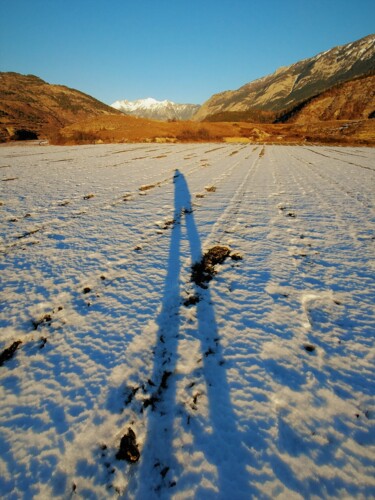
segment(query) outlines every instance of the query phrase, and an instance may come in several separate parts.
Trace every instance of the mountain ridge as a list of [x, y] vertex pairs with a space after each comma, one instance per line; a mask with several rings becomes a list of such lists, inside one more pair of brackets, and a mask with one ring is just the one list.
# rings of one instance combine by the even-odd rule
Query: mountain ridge
[[205, 102], [194, 116], [193, 120], [210, 120], [215, 121], [223, 118], [223, 114], [227, 114], [226, 119], [230, 121], [230, 114], [241, 113], [249, 114], [250, 121], [255, 113], [261, 121], [272, 121], [287, 110], [327, 90], [337, 84], [345, 82], [375, 70], [375, 35], [371, 34], [361, 39], [344, 45], [331, 48], [312, 57], [298, 61], [291, 65], [278, 68], [275, 72], [248, 83], [235, 90], [230, 90], [215, 94]]
[[197, 112], [201, 105], [191, 104], [181, 104], [168, 100], [159, 101], [153, 98], [149, 97], [144, 99], [139, 99], [134, 101], [124, 100], [118, 100], [111, 104], [111, 107], [129, 115], [164, 121], [171, 120], [189, 120]]

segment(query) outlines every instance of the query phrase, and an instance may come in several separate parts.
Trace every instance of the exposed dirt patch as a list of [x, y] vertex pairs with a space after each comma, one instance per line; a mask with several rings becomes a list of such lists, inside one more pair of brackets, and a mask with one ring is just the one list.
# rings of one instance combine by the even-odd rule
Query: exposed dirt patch
[[243, 260], [243, 256], [239, 253], [237, 252], [235, 252], [230, 254], [230, 258], [235, 261], [238, 261]]
[[167, 383], [169, 378], [172, 374], [172, 372], [168, 371], [164, 371], [163, 374], [160, 386], [161, 388], [166, 389], [167, 387]]
[[5, 361], [7, 361], [13, 357], [20, 344], [23, 343], [20, 341], [14, 341], [12, 345], [4, 350], [0, 355], [0, 366], [2, 366], [3, 365]]
[[173, 228], [173, 227], [176, 222], [176, 220], [174, 219], [169, 219], [171, 220], [166, 220], [161, 228], [161, 229], [166, 230], [171, 227]]
[[197, 295], [191, 295], [193, 296], [189, 296], [183, 303], [184, 306], [187, 307], [194, 305], [196, 305], [199, 301], [200, 303], [200, 297]]
[[198, 409], [198, 400], [203, 394], [200, 392], [198, 391], [193, 394], [193, 399], [189, 406], [190, 406], [192, 410], [197, 411]]
[[153, 395], [143, 401], [143, 408], [145, 409], [149, 406], [151, 406], [154, 411], [156, 403], [160, 401], [160, 399], [157, 395], [153, 394]]
[[48, 313], [47, 313], [37, 320], [32, 320], [32, 325], [33, 323], [34, 330], [37, 330], [40, 325], [45, 324], [49, 326], [51, 324], [52, 320], [52, 315]]
[[[162, 375], [161, 381], [159, 386], [155, 392], [148, 398], [143, 400], [143, 407], [144, 409], [151, 405], [152, 410], [155, 410], [157, 404], [161, 399], [163, 391], [168, 388], [168, 379], [172, 376], [172, 372], [165, 370]], [[149, 385], [154, 387], [155, 385], [150, 379], [148, 382]], [[160, 342], [165, 343], [163, 336], [160, 336]]]
[[303, 346], [306, 351], [310, 353], [314, 352], [315, 350], [316, 349], [314, 345], [310, 344], [304, 344], [304, 346]]
[[137, 393], [139, 391], [140, 387], [132, 387], [134, 388], [130, 388], [130, 392], [128, 393], [126, 398], [124, 402], [125, 406], [129, 405]]
[[47, 338], [46, 337], [42, 337], [41, 336], [40, 341], [39, 349], [43, 349], [45, 346], [47, 342]]
[[191, 279], [194, 283], [202, 288], [207, 288], [207, 283], [212, 280], [213, 276], [216, 274], [215, 265], [222, 264], [225, 260], [230, 254], [230, 250], [228, 247], [220, 246], [215, 246], [208, 250], [203, 256], [200, 262], [193, 264], [192, 269]]
[[138, 461], [140, 457], [140, 453], [136, 441], [136, 436], [133, 430], [129, 426], [127, 434], [124, 435], [121, 440], [120, 445], [119, 451], [117, 452], [116, 457], [119, 460], [125, 460], [131, 463], [134, 463]]
[[55, 309], [53, 309], [51, 313], [47, 313], [42, 316], [38, 319], [34, 320], [32, 320], [32, 325], [33, 323], [34, 330], [37, 330], [39, 326], [44, 324], [48, 326], [50, 326], [53, 319], [53, 315], [63, 310], [63, 306], [59, 306]]
[[144, 185], [140, 187], [139, 186], [139, 191], [144, 192], [154, 188], [160, 185], [160, 183], [154, 183], [156, 184]]
[[19, 236], [17, 236], [17, 239], [20, 239], [25, 238], [34, 234], [35, 234], [41, 230], [41, 228], [38, 228], [30, 231], [28, 231], [23, 234]]

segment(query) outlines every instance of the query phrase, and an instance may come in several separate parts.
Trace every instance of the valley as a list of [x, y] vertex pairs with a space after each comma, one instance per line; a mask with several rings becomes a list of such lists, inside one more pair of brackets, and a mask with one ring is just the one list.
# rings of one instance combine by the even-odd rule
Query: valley
[[338, 46], [312, 57], [278, 69], [274, 73], [248, 83], [236, 90], [215, 94], [201, 105], [179, 104], [167, 100], [161, 101], [151, 98], [132, 101], [118, 100], [109, 106], [88, 95], [65, 86], [49, 84], [36, 76], [13, 73], [0, 73], [0, 142], [34, 139], [48, 140], [52, 144], [60, 145], [153, 142], [159, 143], [240, 142], [271, 144], [288, 144], [375, 145], [375, 92], [375, 35], [369, 35], [361, 39], [342, 46]]

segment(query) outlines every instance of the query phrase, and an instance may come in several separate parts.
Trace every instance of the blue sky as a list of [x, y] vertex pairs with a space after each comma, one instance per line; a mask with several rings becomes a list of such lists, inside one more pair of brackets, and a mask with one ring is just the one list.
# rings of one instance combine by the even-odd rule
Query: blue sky
[[118, 99], [134, 99], [148, 97], [171, 100], [178, 102], [202, 103], [214, 93], [237, 88], [250, 81], [275, 71], [278, 67], [288, 65], [333, 47], [358, 39], [375, 31], [375, 0], [367, 0], [0, 0], [0, 70], [34, 74], [51, 83], [63, 84], [85, 92], [109, 104]]

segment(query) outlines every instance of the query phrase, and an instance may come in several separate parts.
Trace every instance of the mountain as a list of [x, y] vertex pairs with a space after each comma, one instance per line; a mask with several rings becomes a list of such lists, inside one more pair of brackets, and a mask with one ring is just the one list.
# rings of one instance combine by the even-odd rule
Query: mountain
[[308, 100], [303, 104], [290, 112], [285, 114], [279, 121], [303, 124], [314, 121], [353, 120], [373, 118], [375, 113], [375, 74], [361, 77], [335, 86], [313, 98]]
[[23, 75], [12, 72], [0, 73], [0, 140], [12, 138], [29, 138], [44, 137], [61, 128], [72, 123], [99, 115], [118, 114], [119, 112], [88, 95], [65, 86], [50, 84], [33, 75]]
[[168, 100], [161, 101], [151, 98], [146, 98], [133, 101], [123, 100], [119, 100], [110, 105], [114, 108], [121, 111], [126, 114], [146, 118], [165, 121], [170, 120], [188, 120], [197, 112], [200, 107], [199, 105], [191, 104], [178, 104]]
[[375, 35], [372, 34], [357, 41], [345, 45], [339, 46], [308, 59], [303, 60], [290, 66], [280, 68], [274, 73], [249, 83], [234, 91], [226, 91], [215, 95], [205, 102], [194, 116], [194, 120], [229, 121], [272, 121], [296, 107], [336, 85], [370, 73], [375, 71]]

